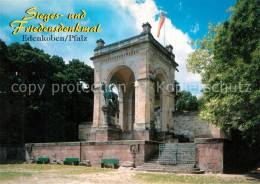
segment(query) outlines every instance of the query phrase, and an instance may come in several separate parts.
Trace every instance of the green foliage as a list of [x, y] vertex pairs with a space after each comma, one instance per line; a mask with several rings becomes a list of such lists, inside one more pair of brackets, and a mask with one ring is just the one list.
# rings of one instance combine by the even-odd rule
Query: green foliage
[[[33, 47], [28, 43], [22, 44], [16, 43], [6, 46], [4, 42], [0, 40], [0, 79], [1, 83], [0, 88], [0, 114], [1, 118], [0, 137], [0, 143], [13, 144], [22, 144], [26, 142], [70, 141], [74, 141], [78, 139], [78, 124], [83, 121], [91, 120], [93, 108], [93, 92], [86, 93], [75, 91], [71, 93], [66, 90], [57, 92], [52, 96], [52, 85], [71, 84], [76, 86], [79, 81], [92, 85], [94, 80], [94, 72], [92, 68], [80, 61], [75, 59], [66, 64], [60, 56], [51, 56], [47, 54], [42, 50]], [[40, 96], [38, 91], [32, 94], [24, 93], [15, 93], [11, 91], [11, 86], [16, 83], [19, 84], [23, 83], [27, 85], [32, 84], [45, 85], [43, 92]]]
[[203, 39], [199, 39], [191, 42], [192, 46], [196, 47], [194, 48], [200, 47], [194, 51], [194, 52], [190, 54], [187, 60], [187, 65], [186, 67], [189, 72], [204, 74], [204, 72], [210, 69], [207, 67], [211, 67], [213, 60], [213, 54], [212, 52], [214, 47], [213, 46], [213, 42], [217, 31], [219, 30], [220, 24], [217, 24], [216, 26], [212, 23], [210, 23], [208, 27], [209, 28], [209, 32], [205, 35]]
[[232, 9], [233, 13], [228, 21], [215, 27], [210, 24], [209, 29], [209, 33], [202, 39], [197, 41], [198, 49], [190, 55], [187, 61], [187, 69], [192, 72], [201, 74], [203, 83], [206, 85], [203, 93], [203, 98], [205, 102], [204, 107], [201, 111], [201, 116], [222, 128], [228, 130], [233, 129], [237, 129], [241, 130], [241, 135], [246, 145], [257, 148], [260, 144], [260, 86], [260, 65], [259, 22], [259, 1], [255, 0], [238, 0]]
[[192, 96], [192, 94], [190, 92], [186, 91], [180, 91], [182, 92], [178, 92], [178, 93], [175, 100], [176, 104], [175, 103], [175, 108], [177, 112], [183, 112], [184, 110], [189, 111], [194, 111], [198, 110], [198, 101], [196, 96]]

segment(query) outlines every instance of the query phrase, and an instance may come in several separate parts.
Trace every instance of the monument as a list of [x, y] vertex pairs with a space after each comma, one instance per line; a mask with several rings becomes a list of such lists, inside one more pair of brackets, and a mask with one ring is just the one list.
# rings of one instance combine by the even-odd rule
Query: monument
[[119, 138], [121, 131], [119, 124], [118, 126], [117, 116], [118, 118], [119, 108], [118, 96], [114, 91], [113, 93], [114, 84], [110, 84], [107, 88], [105, 83], [101, 83], [101, 88], [103, 92], [103, 95], [105, 103], [101, 108], [103, 112], [103, 119], [100, 126], [99, 126], [94, 135], [97, 141], [104, 140], [102, 141], [107, 141], [116, 139], [120, 139]]
[[[106, 46], [103, 40], [97, 40], [97, 46], [91, 59], [95, 67], [95, 84], [110, 84], [112, 81], [118, 88], [119, 107], [118, 124], [123, 132], [116, 130], [121, 135], [115, 136], [106, 135], [109, 137], [103, 136], [99, 136], [100, 130], [103, 125], [104, 119], [107, 119], [107, 114], [102, 107], [107, 103], [103, 96], [99, 86], [95, 87], [94, 100], [94, 104], [93, 127], [92, 125], [90, 140], [93, 141], [128, 139], [137, 140], [157, 140], [156, 132], [167, 132], [168, 125], [171, 120], [174, 109], [174, 91], [164, 90], [162, 84], [174, 84], [175, 75], [175, 70], [178, 65], [175, 61], [175, 57], [172, 51], [173, 47], [171, 45], [164, 47], [152, 37], [150, 24], [143, 24], [143, 30], [141, 34], [137, 36], [112, 44]], [[157, 116], [153, 115], [155, 106], [158, 108]], [[113, 129], [108, 125], [107, 129], [111, 129], [111, 134]], [[154, 127], [157, 122], [157, 128]]]
[[[101, 159], [118, 159], [121, 166], [127, 165], [140, 167], [143, 164], [145, 169], [145, 162], [149, 162], [150, 158], [159, 161], [153, 164], [154, 168], [162, 167], [162, 170], [173, 172], [176, 167], [159, 166], [155, 164], [162, 163], [181, 164], [188, 163], [188, 169], [194, 170], [194, 165], [198, 166], [206, 171], [219, 172], [223, 172], [224, 168], [224, 139], [215, 139], [224, 137], [221, 131], [205, 122], [200, 121], [195, 113], [190, 115], [184, 114], [179, 115], [174, 113], [174, 101], [175, 93], [174, 89], [175, 79], [175, 72], [178, 65], [175, 61], [175, 56], [171, 45], [164, 47], [155, 39], [151, 33], [151, 27], [149, 23], [142, 24], [143, 30], [139, 35], [114, 43], [108, 45], [101, 39], [97, 40], [94, 55], [91, 59], [94, 65], [94, 99], [93, 122], [79, 125], [79, 142], [29, 143], [26, 144], [26, 159], [28, 163], [36, 160], [41, 157], [48, 157], [51, 163], [64, 160], [67, 158], [78, 158], [80, 162], [88, 162], [91, 166], [100, 167]], [[182, 139], [188, 143], [179, 144]], [[199, 138], [210, 138], [204, 140]]]

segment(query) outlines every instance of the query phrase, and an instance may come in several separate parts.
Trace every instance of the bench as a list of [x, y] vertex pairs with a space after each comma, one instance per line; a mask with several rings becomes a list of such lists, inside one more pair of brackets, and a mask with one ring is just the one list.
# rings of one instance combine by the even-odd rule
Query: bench
[[78, 165], [79, 163], [79, 159], [77, 158], [65, 158], [64, 163], [64, 165], [68, 165], [66, 164], [70, 165], [70, 164], [74, 165]]
[[35, 162], [38, 164], [47, 164], [51, 161], [50, 160], [49, 158], [39, 157], [41, 158], [37, 158], [39, 159]]
[[104, 165], [107, 164], [113, 164], [113, 168], [115, 168], [115, 167], [119, 162], [119, 160], [117, 159], [101, 159], [101, 168], [104, 168]]

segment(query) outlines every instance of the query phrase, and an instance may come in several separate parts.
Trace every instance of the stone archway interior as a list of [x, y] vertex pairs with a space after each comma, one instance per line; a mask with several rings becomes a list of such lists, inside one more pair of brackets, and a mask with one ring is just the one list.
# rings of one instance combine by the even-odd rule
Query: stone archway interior
[[110, 80], [107, 82], [116, 84], [118, 92], [119, 100], [119, 110], [120, 110], [118, 119], [118, 123], [121, 127], [123, 131], [128, 130], [133, 130], [134, 125], [135, 113], [135, 89], [134, 85], [135, 81], [135, 77], [133, 72], [129, 67], [125, 66], [120, 66], [118, 67], [112, 71], [112, 75]]
[[160, 74], [160, 73], [156, 75], [155, 80], [155, 87], [154, 105], [154, 120], [155, 128], [157, 132], [161, 132], [162, 130], [162, 118], [163, 102], [163, 98], [162, 91], [159, 86], [164, 82], [164, 78], [162, 74]]

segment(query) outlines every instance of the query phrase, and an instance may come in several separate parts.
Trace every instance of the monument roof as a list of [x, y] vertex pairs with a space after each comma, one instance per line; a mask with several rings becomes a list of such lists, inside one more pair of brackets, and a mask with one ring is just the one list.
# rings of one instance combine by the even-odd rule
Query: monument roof
[[175, 66], [179, 66], [178, 65], [175, 61], [175, 55], [171, 52], [170, 52], [157, 41], [150, 32], [146, 33], [147, 32], [142, 32], [142, 33], [136, 36], [116, 42], [111, 44], [100, 46], [96, 47], [94, 51], [94, 56], [90, 58], [92, 60], [97, 58], [101, 56], [109, 53], [119, 51], [117, 50], [123, 49], [137, 45], [144, 43], [148, 43], [149, 42], [162, 52], [166, 57], [172, 61]]

